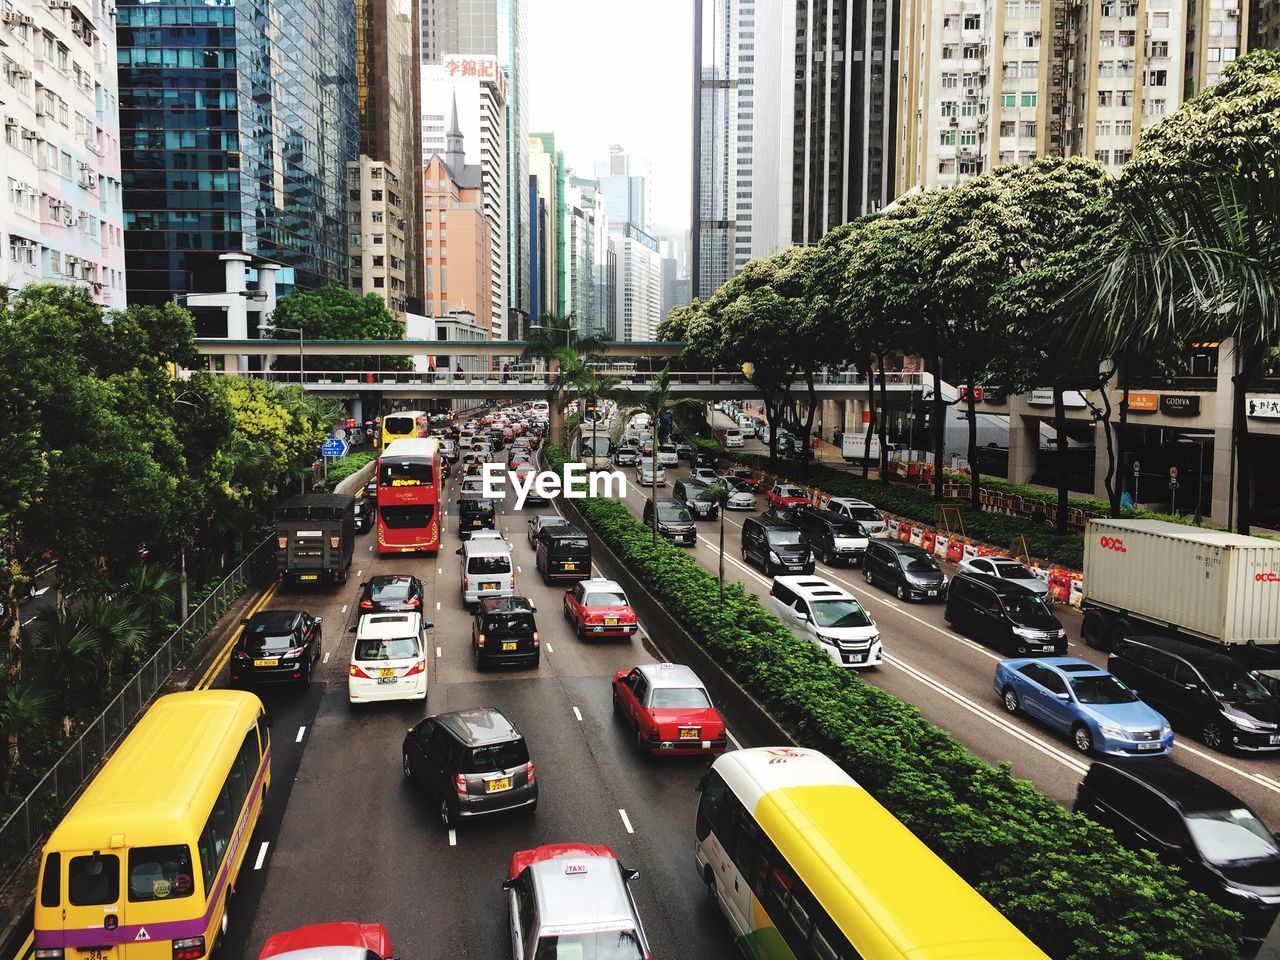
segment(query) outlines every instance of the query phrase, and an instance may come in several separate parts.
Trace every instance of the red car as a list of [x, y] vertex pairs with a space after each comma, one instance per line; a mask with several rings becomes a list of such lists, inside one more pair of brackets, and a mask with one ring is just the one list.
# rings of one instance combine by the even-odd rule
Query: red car
[[732, 468], [726, 472], [726, 476], [733, 477], [741, 481], [754, 490], [758, 488], [760, 484], [760, 477], [748, 469], [742, 468]]
[[388, 932], [382, 924], [343, 921], [311, 925], [269, 936], [257, 960], [310, 960], [321, 955], [328, 960], [394, 960]]
[[613, 707], [635, 730], [636, 748], [649, 753], [660, 752], [666, 755], [697, 755], [722, 753], [728, 745], [724, 721], [712, 704], [703, 684], [690, 668], [682, 664], [657, 663], [638, 666], [629, 671], [616, 672], [613, 682]]
[[638, 625], [636, 615], [620, 585], [614, 581], [601, 578], [592, 578], [578, 583], [564, 595], [564, 615], [574, 626], [579, 638], [598, 637], [630, 637], [638, 631]]
[[776, 507], [810, 505], [810, 498], [803, 488], [792, 484], [777, 483], [766, 492], [766, 498], [770, 506]]

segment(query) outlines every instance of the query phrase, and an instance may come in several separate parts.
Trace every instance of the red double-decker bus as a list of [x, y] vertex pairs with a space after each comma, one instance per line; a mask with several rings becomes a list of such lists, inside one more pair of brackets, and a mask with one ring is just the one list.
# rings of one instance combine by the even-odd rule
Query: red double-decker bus
[[376, 471], [377, 487], [377, 554], [382, 555], [418, 552], [438, 553], [440, 542], [440, 504], [441, 486], [439, 444], [436, 438], [406, 438], [393, 440], [379, 457]]

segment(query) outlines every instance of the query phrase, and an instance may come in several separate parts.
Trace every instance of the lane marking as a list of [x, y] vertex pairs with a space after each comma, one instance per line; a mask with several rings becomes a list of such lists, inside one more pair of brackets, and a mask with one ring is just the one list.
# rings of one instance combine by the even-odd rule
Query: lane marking
[[254, 866], [254, 870], [260, 870], [262, 867], [266, 857], [269, 845], [269, 841], [262, 841]]
[[441, 610], [441, 601], [437, 601], [436, 604], [436, 610], [439, 611]]
[[741, 750], [743, 746], [726, 726], [725, 730], [728, 740], [733, 744], [735, 748]]
[[439, 645], [436, 648], [436, 655], [437, 659], [442, 659], [442, 649]]
[[357, 573], [357, 579], [359, 579], [362, 575], [363, 571], [361, 568]]
[[554, 653], [554, 650], [550, 642], [547, 642], [545, 645], [548, 653]]
[[344, 604], [341, 609], [340, 613], [342, 614], [346, 613], [348, 609], [348, 605]]
[[578, 722], [582, 722], [583, 720], [582, 714], [577, 706], [573, 706], [572, 708], [575, 718]]
[[295, 743], [298, 743], [302, 741], [304, 737], [307, 728], [306, 725], [301, 725], [299, 729], [297, 735], [295, 739]]
[[634, 834], [635, 832], [633, 827], [625, 810], [625, 809], [618, 808], [618, 813], [619, 813], [626, 831], [630, 834]]
[[373, 545], [370, 545], [368, 548], [369, 552], [372, 552], [373, 550]]
[[519, 565], [517, 565], [517, 571], [518, 573], [522, 573], [522, 567]]
[[456, 832], [455, 828], [448, 831], [448, 838], [449, 846], [453, 847], [456, 846], [457, 841]]
[[1280, 793], [1280, 783], [1264, 775], [1256, 774], [1237, 767], [1213, 755], [1190, 744], [1175, 734], [1175, 752], [1179, 750], [1185, 750], [1211, 763], [1237, 774], [1274, 792]]
[[323, 659], [323, 663], [328, 664], [331, 653], [330, 651], [326, 651]]
[[442, 575], [443, 572], [442, 567], [438, 567], [437, 571], [438, 575]]

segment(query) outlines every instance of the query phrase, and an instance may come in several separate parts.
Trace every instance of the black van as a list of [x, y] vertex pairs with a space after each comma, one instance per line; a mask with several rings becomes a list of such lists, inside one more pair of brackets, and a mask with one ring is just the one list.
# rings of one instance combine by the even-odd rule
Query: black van
[[815, 569], [815, 556], [804, 541], [799, 526], [775, 518], [763, 515], [756, 517], [748, 517], [743, 521], [741, 544], [742, 560], [758, 564], [768, 577], [782, 573], [811, 575]]
[[1273, 753], [1280, 750], [1280, 700], [1256, 677], [1228, 655], [1164, 636], [1137, 636], [1121, 641], [1109, 656], [1108, 670], [1138, 693], [1141, 699], [1170, 719], [1174, 726], [1194, 731], [1205, 744], [1215, 749]]
[[[681, 502], [668, 498], [659, 498], [657, 502], [657, 525], [659, 535], [676, 545], [695, 546], [697, 539], [697, 533], [692, 514]], [[653, 501], [647, 499], [643, 513], [643, 523], [649, 526], [653, 521]]]
[[536, 608], [531, 600], [520, 596], [505, 597], [488, 597], [479, 601], [473, 619], [472, 645], [475, 664], [479, 671], [490, 665], [527, 665], [537, 667], [540, 661], [540, 648], [539, 635], [534, 615]]
[[542, 529], [534, 539], [535, 565], [546, 583], [561, 580], [581, 580], [590, 579], [592, 562], [590, 542], [585, 533], [572, 526], [550, 526]]
[[1242, 915], [1244, 939], [1256, 945], [1268, 933], [1280, 907], [1280, 849], [1271, 833], [1245, 803], [1219, 785], [1164, 757], [1095, 760], [1079, 787], [1073, 810], [1111, 828], [1122, 845], [1133, 849], [1150, 850], [1178, 869], [1191, 885], [1225, 907]]
[[944, 617], [956, 630], [1015, 656], [1042, 654], [1062, 656], [1067, 654], [1067, 641], [1065, 629], [1038, 595], [1015, 582], [987, 575], [960, 572], [954, 576], [948, 589]]
[[472, 533], [478, 530], [496, 530], [496, 510], [494, 500], [485, 498], [467, 497], [458, 501], [458, 530], [461, 541], [469, 540]]
[[862, 561], [870, 538], [861, 524], [833, 511], [822, 509], [804, 509], [799, 511], [797, 521], [804, 540], [816, 554], [829, 566], [840, 562], [856, 565]]
[[900, 600], [943, 598], [947, 592], [947, 580], [933, 555], [916, 545], [885, 539], [870, 539], [864, 558], [864, 578], [868, 584], [882, 586], [894, 591]]
[[710, 485], [692, 479], [682, 479], [675, 482], [673, 488], [673, 499], [683, 504], [695, 519], [716, 519], [719, 512], [719, 506], [715, 501], [704, 496]]

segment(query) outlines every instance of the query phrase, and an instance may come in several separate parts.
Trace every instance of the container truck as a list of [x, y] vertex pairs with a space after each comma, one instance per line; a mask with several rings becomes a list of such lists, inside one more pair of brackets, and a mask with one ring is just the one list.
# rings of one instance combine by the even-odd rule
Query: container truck
[[324, 493], [294, 496], [280, 505], [276, 512], [276, 532], [277, 538], [276, 567], [278, 579], [302, 583], [346, 583], [355, 542], [355, 498], [350, 495]]
[[1229, 647], [1280, 645], [1280, 541], [1154, 520], [1092, 519], [1086, 523], [1081, 637], [1093, 648], [1108, 649], [1126, 637], [1156, 633], [1205, 644]]

